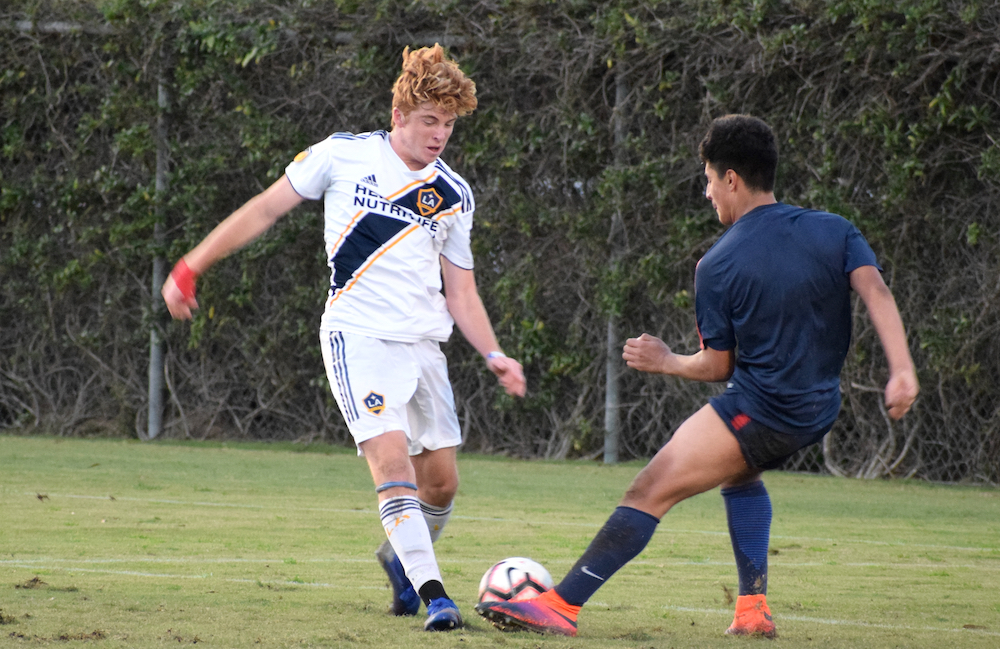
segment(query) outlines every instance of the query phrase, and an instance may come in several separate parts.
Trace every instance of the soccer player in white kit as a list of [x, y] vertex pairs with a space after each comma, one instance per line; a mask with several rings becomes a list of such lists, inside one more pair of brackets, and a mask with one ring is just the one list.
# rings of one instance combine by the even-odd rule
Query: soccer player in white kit
[[280, 179], [229, 216], [177, 263], [161, 290], [173, 318], [190, 319], [195, 300], [195, 280], [220, 259], [251, 242], [304, 199], [325, 201], [325, 242], [332, 280], [320, 329], [320, 341], [331, 389], [359, 449], [368, 462], [378, 495], [381, 520], [388, 539], [375, 553], [393, 585], [393, 614], [416, 615], [422, 601], [427, 607], [426, 630], [449, 630], [463, 626], [458, 608], [446, 593], [432, 545], [447, 522], [458, 485], [456, 448], [462, 441], [445, 359], [438, 344], [448, 339], [455, 323], [510, 395], [524, 396], [526, 385], [521, 364], [502, 353], [476, 287], [470, 241], [474, 201], [469, 185], [440, 159], [457, 119], [476, 109], [475, 84], [436, 46], [403, 52], [403, 70], [393, 86], [392, 130], [358, 134], [337, 133], [298, 154]]

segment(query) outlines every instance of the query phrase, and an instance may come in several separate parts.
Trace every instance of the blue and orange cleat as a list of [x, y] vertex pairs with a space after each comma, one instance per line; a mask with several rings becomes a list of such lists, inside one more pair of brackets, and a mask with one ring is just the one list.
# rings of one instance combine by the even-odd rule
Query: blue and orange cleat
[[551, 589], [535, 598], [519, 601], [493, 601], [483, 602], [476, 606], [476, 611], [501, 630], [528, 630], [543, 634], [569, 636], [573, 637], [577, 635], [577, 617], [581, 607], [569, 604], [558, 595], [555, 590]]
[[737, 598], [735, 616], [732, 624], [724, 633], [731, 635], [749, 636], [754, 635], [772, 639], [777, 637], [776, 626], [772, 619], [765, 595], [742, 595]]
[[463, 621], [455, 603], [449, 598], [443, 597], [430, 600], [427, 608], [428, 616], [424, 626], [425, 631], [449, 631], [463, 627]]
[[414, 616], [420, 611], [421, 599], [406, 576], [405, 571], [388, 540], [386, 540], [375, 552], [376, 558], [386, 573], [393, 591], [393, 599], [391, 607], [392, 613], [397, 616]]

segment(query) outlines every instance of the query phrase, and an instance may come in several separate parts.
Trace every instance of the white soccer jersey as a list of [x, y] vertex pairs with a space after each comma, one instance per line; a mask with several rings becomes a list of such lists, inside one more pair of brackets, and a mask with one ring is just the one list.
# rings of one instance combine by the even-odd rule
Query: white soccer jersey
[[381, 339], [408, 342], [430, 339], [444, 341], [450, 337], [454, 322], [446, 308], [442, 287], [439, 255], [444, 255], [458, 267], [473, 269], [470, 239], [474, 202], [469, 185], [440, 159], [420, 171], [411, 171], [392, 149], [387, 131], [358, 134], [337, 133], [297, 155], [284, 171], [295, 191], [305, 198], [325, 201], [325, 239], [328, 262], [331, 269], [331, 286], [320, 328], [324, 331], [345, 331]]

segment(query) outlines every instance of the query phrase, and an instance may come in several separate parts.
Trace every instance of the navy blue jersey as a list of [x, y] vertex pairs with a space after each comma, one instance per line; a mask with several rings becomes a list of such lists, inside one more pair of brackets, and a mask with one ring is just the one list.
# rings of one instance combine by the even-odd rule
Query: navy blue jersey
[[736, 221], [700, 260], [696, 273], [696, 314], [702, 345], [720, 351], [736, 350], [736, 368], [726, 391], [737, 397], [743, 412], [773, 429], [788, 433], [813, 432], [833, 424], [840, 409], [840, 372], [849, 347], [851, 332], [850, 272], [867, 264], [881, 269], [867, 241], [855, 226], [838, 215], [777, 203], [756, 208]]

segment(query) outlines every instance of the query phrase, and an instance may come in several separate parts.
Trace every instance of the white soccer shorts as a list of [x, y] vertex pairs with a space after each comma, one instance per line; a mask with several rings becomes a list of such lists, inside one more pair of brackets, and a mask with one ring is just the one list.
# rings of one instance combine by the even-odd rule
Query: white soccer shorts
[[462, 441], [445, 357], [437, 341], [428, 340], [412, 343], [381, 340], [351, 333], [321, 331], [320, 335], [323, 358], [332, 392], [357, 444], [389, 431], [402, 430], [409, 439], [409, 455], [416, 455], [425, 450], [433, 450], [460, 445]]

